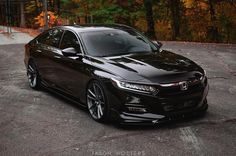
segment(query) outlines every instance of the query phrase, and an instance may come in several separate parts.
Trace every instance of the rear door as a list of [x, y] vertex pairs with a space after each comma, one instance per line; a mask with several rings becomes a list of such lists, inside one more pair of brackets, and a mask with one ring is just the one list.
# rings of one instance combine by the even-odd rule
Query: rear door
[[38, 38], [37, 39], [37, 45], [34, 50], [34, 58], [39, 71], [42, 78], [51, 84], [54, 84], [56, 79], [55, 71], [57, 71], [58, 66], [56, 65], [54, 61], [57, 54], [57, 53], [61, 53], [60, 48], [59, 50], [59, 45], [63, 32], [64, 31], [58, 28], [54, 28], [56, 29], [52, 29], [46, 32]]

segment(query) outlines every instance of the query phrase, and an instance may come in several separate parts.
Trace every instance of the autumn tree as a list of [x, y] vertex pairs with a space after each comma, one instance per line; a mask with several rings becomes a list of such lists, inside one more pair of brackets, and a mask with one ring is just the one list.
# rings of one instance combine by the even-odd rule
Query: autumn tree
[[147, 31], [146, 35], [151, 38], [156, 39], [155, 30], [154, 24], [153, 11], [153, 4], [152, 0], [144, 0], [145, 11], [146, 13], [147, 27]]
[[[236, 0], [224, 0], [220, 1], [216, 0], [47, 0], [48, 6], [48, 11], [51, 11], [57, 17], [59, 16], [61, 23], [68, 24], [77, 23], [120, 23], [132, 26], [147, 34], [148, 37], [155, 39], [157, 35], [159, 40], [177, 40], [200, 41], [205, 41], [212, 42], [219, 41], [235, 43], [236, 41], [236, 13], [235, 15], [236, 7]], [[28, 27], [38, 27], [33, 19], [42, 13], [42, 0], [30, 0], [25, 3], [26, 22]]]
[[171, 18], [172, 34], [172, 40], [176, 40], [176, 38], [180, 37], [180, 33], [181, 17], [181, 1], [179, 0], [168, 0], [168, 5], [170, 9], [171, 13]]
[[215, 9], [215, 5], [217, 1], [213, 0], [208, 0], [209, 8], [211, 23], [211, 24], [208, 29], [208, 36], [210, 40], [215, 41], [219, 41], [219, 38], [218, 29], [216, 25], [216, 16]]
[[25, 8], [26, 18], [27, 16], [26, 20], [27, 26], [31, 27], [35, 27], [35, 21], [31, 19], [33, 19], [37, 16], [42, 12], [42, 2], [39, 0], [29, 0], [27, 4], [26, 2]]

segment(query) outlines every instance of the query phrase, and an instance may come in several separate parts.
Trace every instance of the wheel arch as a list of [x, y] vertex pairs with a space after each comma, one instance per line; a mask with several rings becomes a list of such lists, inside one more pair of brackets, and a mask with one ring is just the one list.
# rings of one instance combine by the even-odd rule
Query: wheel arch
[[94, 82], [98, 84], [99, 84], [99, 85], [102, 90], [104, 95], [104, 99], [106, 104], [105, 109], [106, 111], [104, 112], [106, 112], [104, 117], [100, 120], [96, 120], [96, 121], [101, 122], [106, 122], [110, 121], [110, 116], [111, 112], [110, 105], [110, 101], [108, 97], [110, 95], [108, 95], [109, 93], [107, 89], [105, 83], [104, 85], [104, 80], [101, 79], [97, 77], [92, 77], [94, 78], [91, 78], [88, 82], [86, 86], [86, 93], [85, 97], [86, 101], [85, 100], [86, 106], [87, 107], [88, 107], [87, 98], [87, 91], [89, 87], [89, 85], [93, 85], [90, 83]]
[[28, 62], [28, 64], [32, 62], [35, 63], [35, 62], [32, 57], [29, 57]]
[[34, 59], [33, 57], [29, 57], [27, 65], [28, 67], [29, 63], [33, 63], [36, 67], [37, 72], [40, 78], [41, 78], [41, 74], [37, 65], [37, 63]]

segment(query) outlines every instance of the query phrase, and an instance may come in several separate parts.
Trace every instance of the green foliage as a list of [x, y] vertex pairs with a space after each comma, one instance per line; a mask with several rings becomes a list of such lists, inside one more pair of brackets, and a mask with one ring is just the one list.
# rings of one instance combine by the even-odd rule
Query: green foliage
[[123, 12], [127, 12], [125, 10], [120, 7], [116, 5], [111, 5], [105, 8], [102, 8], [98, 10], [96, 10], [91, 12], [92, 14], [92, 15], [100, 17], [102, 17], [104, 18], [100, 21], [97, 22], [112, 23], [114, 23], [116, 19], [116, 16], [125, 13]]

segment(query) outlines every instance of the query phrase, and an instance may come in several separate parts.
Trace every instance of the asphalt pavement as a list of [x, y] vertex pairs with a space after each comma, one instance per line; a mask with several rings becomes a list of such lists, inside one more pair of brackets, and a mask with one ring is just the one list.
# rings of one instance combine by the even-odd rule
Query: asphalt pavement
[[27, 81], [26, 72], [23, 61], [24, 53], [24, 44], [0, 45], [0, 156], [21, 155], [19, 156], [30, 155], [36, 156], [41, 155], [47, 156], [70, 155], [88, 156], [93, 155], [100, 156], [104, 155], [111, 156], [142, 156], [195, 155], [234, 156], [236, 152], [236, 45], [218, 44], [206, 44], [182, 42], [164, 42], [164, 49], [172, 50], [189, 58], [195, 61], [205, 69], [209, 78], [210, 88], [208, 99], [209, 107], [208, 111], [204, 117], [162, 125], [150, 126], [133, 126], [125, 127], [110, 123], [108, 124], [101, 124], [94, 121], [90, 118], [87, 111], [78, 106], [44, 90], [37, 91], [30, 89]]

